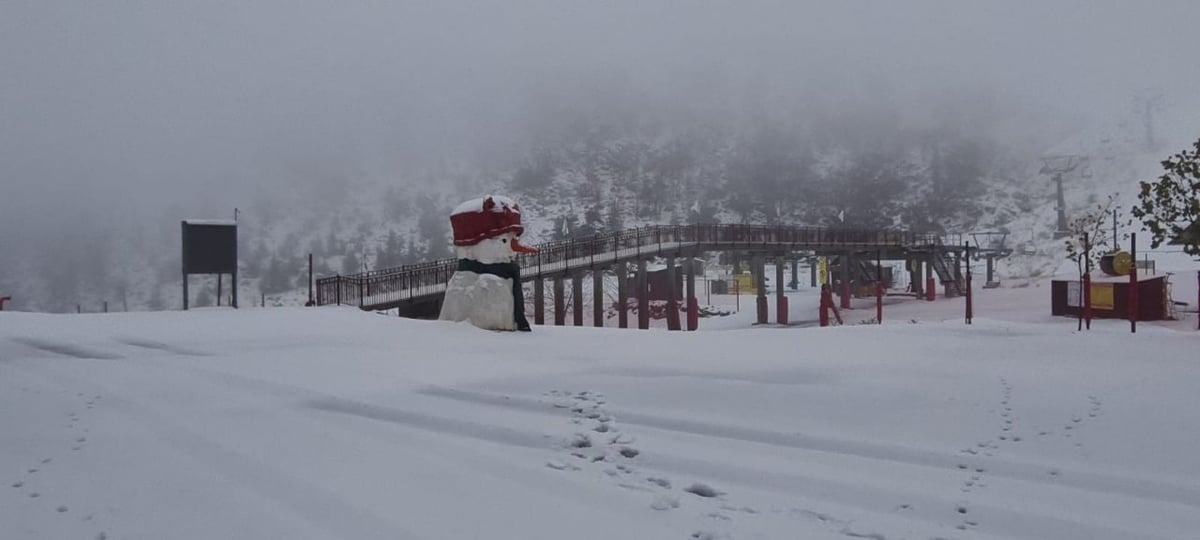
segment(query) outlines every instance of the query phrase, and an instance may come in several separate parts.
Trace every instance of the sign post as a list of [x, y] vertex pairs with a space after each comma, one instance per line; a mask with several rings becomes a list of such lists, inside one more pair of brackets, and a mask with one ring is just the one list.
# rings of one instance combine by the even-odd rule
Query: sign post
[[1129, 316], [1131, 333], [1136, 333], [1137, 320], [1138, 316], [1138, 278], [1136, 260], [1136, 233], [1132, 233], [1130, 240], [1130, 250], [1132, 265], [1131, 263], [1129, 274], [1130, 279], [1129, 302]]
[[[222, 220], [183, 220], [181, 224], [183, 309], [187, 310], [189, 306], [188, 277], [193, 274], [231, 274], [231, 306], [236, 308], [238, 299], [237, 294], [237, 228], [236, 221]], [[222, 292], [218, 291], [218, 298]]]

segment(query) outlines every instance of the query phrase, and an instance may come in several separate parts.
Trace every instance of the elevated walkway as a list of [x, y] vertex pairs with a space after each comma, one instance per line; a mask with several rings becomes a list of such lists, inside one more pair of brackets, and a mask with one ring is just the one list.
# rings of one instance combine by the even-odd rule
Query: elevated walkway
[[[821, 255], [868, 253], [873, 258], [878, 251], [885, 260], [932, 257], [940, 278], [954, 279], [949, 267], [948, 253], [962, 249], [961, 245], [946, 242], [941, 236], [903, 231], [811, 227], [720, 224], [656, 225], [538, 244], [539, 253], [518, 256], [523, 280], [563, 277], [586, 271], [602, 270], [615, 264], [663, 256], [687, 256], [709, 251], [736, 251], [745, 253], [784, 256], [799, 252]], [[342, 276], [321, 277], [316, 284], [317, 305], [356, 305], [368, 311], [406, 307], [418, 313], [435, 309], [457, 265], [457, 259], [444, 259]]]

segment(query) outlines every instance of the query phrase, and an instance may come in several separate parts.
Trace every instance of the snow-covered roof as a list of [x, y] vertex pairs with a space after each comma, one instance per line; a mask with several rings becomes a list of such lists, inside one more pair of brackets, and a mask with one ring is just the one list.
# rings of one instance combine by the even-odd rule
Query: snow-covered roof
[[456, 215], [475, 212], [482, 212], [485, 200], [490, 197], [496, 204], [493, 208], [492, 212], [503, 213], [505, 206], [515, 213], [519, 213], [516, 202], [512, 199], [507, 197], [494, 195], [489, 196], [477, 198], [463, 202], [452, 210], [451, 215]]
[[207, 219], [186, 219], [182, 221], [189, 225], [214, 225], [233, 226], [237, 224], [235, 220]]

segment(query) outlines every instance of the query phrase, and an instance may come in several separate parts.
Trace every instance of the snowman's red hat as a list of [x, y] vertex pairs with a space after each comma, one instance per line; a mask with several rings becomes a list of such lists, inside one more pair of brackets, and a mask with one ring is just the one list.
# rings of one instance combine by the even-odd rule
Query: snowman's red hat
[[523, 231], [519, 207], [512, 199], [500, 196], [489, 196], [464, 202], [453, 210], [450, 218], [456, 246], [473, 246], [486, 239], [509, 233], [520, 235]]

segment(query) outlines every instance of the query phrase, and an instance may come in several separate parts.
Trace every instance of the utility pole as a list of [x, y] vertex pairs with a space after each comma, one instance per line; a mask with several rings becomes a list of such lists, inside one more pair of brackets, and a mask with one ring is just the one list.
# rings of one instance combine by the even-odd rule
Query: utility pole
[[1117, 209], [1114, 208], [1112, 212], [1113, 220], [1113, 245], [1112, 249], [1114, 253], [1119, 250], [1118, 236], [1117, 227]]
[[315, 302], [313, 292], [313, 254], [309, 252], [308, 257], [308, 300], [305, 307], [311, 307], [316, 305]]
[[1069, 236], [1067, 221], [1065, 213], [1065, 199], [1063, 185], [1063, 176], [1079, 167], [1083, 159], [1073, 155], [1066, 156], [1047, 156], [1042, 158], [1043, 166], [1039, 172], [1043, 174], [1052, 175], [1056, 186], [1057, 227], [1054, 234], [1056, 239]]

